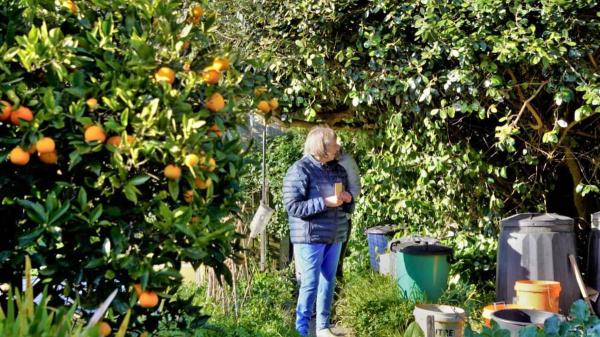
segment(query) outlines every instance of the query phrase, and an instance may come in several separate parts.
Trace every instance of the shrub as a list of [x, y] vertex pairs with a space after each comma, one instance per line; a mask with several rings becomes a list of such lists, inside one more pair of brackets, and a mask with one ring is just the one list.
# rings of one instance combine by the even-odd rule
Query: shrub
[[[202, 77], [214, 58], [223, 56], [218, 52], [219, 41], [213, 38], [216, 13], [194, 11], [188, 1], [61, 1], [45, 0], [32, 2], [12, 0], [4, 2], [0, 15], [0, 90], [3, 110], [11, 106], [13, 118], [0, 121], [0, 187], [2, 224], [0, 250], [0, 282], [19, 284], [24, 254], [30, 254], [43, 284], [47, 284], [49, 293], [80, 298], [82, 308], [93, 308], [116, 288], [119, 292], [110, 309], [117, 317], [133, 307], [136, 315], [147, 315], [146, 330], [155, 327], [159, 317], [155, 307], [148, 309], [138, 307], [131, 286], [135, 283], [158, 294], [159, 300], [170, 297], [182, 280], [179, 270], [182, 259], [197, 267], [202, 263], [212, 267], [219, 273], [230, 276], [222, 261], [233, 252], [231, 243], [235, 236], [231, 214], [237, 210], [236, 202], [240, 197], [238, 180], [243, 166], [240, 139], [235, 127], [241, 123], [241, 110], [237, 101], [247, 91], [239, 83], [244, 75], [236, 71], [237, 61], [233, 59], [228, 71], [219, 60], [218, 83]], [[161, 308], [168, 311], [171, 302], [160, 301]], [[53, 296], [52, 301], [60, 302], [59, 296]]]

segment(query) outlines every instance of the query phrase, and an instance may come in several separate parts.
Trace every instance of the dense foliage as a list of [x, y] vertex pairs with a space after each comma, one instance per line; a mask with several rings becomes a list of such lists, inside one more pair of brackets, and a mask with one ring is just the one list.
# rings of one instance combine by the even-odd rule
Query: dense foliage
[[[235, 237], [232, 213], [239, 209], [236, 203], [240, 196], [238, 180], [243, 165], [242, 148], [236, 126], [241, 124], [241, 106], [235, 100], [251, 90], [239, 82], [246, 77], [237, 71], [235, 62], [220, 53], [219, 42], [214, 36], [216, 14], [188, 1], [12, 1], [4, 1], [0, 12], [0, 86], [3, 112], [0, 124], [0, 190], [1, 202], [0, 283], [21, 284], [23, 257], [29, 253], [41, 280], [36, 287], [47, 285], [54, 302], [78, 297], [83, 308], [94, 308], [116, 288], [119, 292], [111, 307], [111, 317], [117, 318], [133, 307], [135, 317], [145, 317], [146, 330], [154, 329], [160, 317], [157, 304], [165, 311], [200, 310], [167, 300], [181, 282], [180, 267], [182, 261], [211, 266], [227, 277], [229, 272], [222, 262], [236, 249], [232, 244]], [[137, 297], [131, 285], [139, 283], [148, 302], [136, 307]]]
[[[599, 192], [598, 155], [600, 91], [598, 81], [599, 4], [595, 1], [526, 1], [514, 3], [494, 0], [470, 0], [446, 2], [424, 1], [373, 1], [341, 0], [325, 3], [309, 0], [297, 1], [222, 1], [217, 5], [227, 9], [229, 28], [225, 34], [234, 41], [251, 41], [243, 45], [245, 55], [261, 60], [272, 81], [282, 92], [281, 102], [284, 109], [277, 117], [289, 121], [296, 119], [327, 122], [333, 125], [371, 130], [381, 134], [379, 152], [395, 154], [398, 148], [409, 148], [433, 154], [420, 168], [436, 166], [437, 158], [446, 158], [447, 148], [456, 145], [459, 151], [476, 151], [481, 153], [481, 160], [500, 169], [481, 174], [493, 187], [490, 204], [501, 203], [505, 214], [540, 209], [571, 215], [585, 222], [599, 204], [589, 196]], [[406, 132], [416, 132], [417, 141], [403, 137], [398, 125]], [[388, 194], [388, 198], [397, 199], [398, 195]], [[293, 125], [308, 125], [297, 121]]]

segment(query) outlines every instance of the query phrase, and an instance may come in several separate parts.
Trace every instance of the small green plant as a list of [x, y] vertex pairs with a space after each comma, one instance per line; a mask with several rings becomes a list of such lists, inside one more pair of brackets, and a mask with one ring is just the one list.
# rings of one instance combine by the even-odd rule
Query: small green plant
[[[58, 337], [97, 337], [102, 335], [100, 326], [96, 324], [86, 326], [84, 321], [77, 318], [76, 312], [77, 306], [51, 308], [49, 304], [50, 297], [45, 288], [38, 303], [35, 303], [31, 277], [31, 262], [28, 255], [25, 260], [26, 290], [21, 294], [17, 288], [14, 292], [12, 286], [8, 292], [6, 311], [5, 313], [0, 306], [0, 336], [7, 337], [43, 337], [47, 336]], [[115, 337], [124, 337], [130, 316], [128, 311]]]
[[390, 278], [374, 273], [365, 274], [354, 274], [348, 275], [346, 282], [335, 307], [337, 320], [344, 326], [353, 329], [358, 337], [359, 336], [400, 337], [412, 319], [413, 303], [403, 298], [395, 282]]
[[[583, 300], [578, 300], [572, 306], [570, 310], [570, 320], [561, 321], [556, 315], [546, 320], [543, 328], [538, 328], [533, 325], [526, 326], [519, 331], [519, 337], [573, 337], [577, 336], [596, 337], [600, 337], [600, 319], [596, 316], [592, 314]], [[509, 337], [510, 333], [506, 330], [501, 328], [496, 322], [492, 321], [492, 328], [485, 327], [479, 332], [474, 331], [468, 325], [465, 329], [464, 337]]]

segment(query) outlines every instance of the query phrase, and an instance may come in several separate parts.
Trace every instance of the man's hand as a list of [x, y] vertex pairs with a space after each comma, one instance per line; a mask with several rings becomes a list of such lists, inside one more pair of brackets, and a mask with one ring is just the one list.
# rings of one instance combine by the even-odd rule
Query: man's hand
[[330, 207], [331, 208], [340, 206], [343, 202], [343, 200], [337, 196], [335, 195], [327, 197], [324, 199], [326, 207]]
[[343, 191], [340, 195], [341, 200], [345, 203], [350, 203], [352, 200], [352, 196], [349, 192], [345, 191]]

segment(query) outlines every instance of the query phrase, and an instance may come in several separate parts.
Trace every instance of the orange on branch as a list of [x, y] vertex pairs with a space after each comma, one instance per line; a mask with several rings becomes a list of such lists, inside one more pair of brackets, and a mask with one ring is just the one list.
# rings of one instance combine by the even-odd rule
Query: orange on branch
[[175, 80], [175, 73], [171, 68], [167, 67], [161, 67], [155, 74], [155, 79], [159, 82], [166, 82], [170, 84], [173, 84]]
[[225, 107], [225, 103], [224, 99], [222, 95], [218, 93], [213, 93], [206, 102], [206, 105], [207, 109], [213, 112], [217, 112], [221, 110]]
[[33, 115], [32, 111], [28, 108], [24, 106], [20, 106], [17, 110], [12, 111], [10, 116], [12, 124], [16, 125], [20, 125], [20, 120], [24, 120], [30, 122], [33, 120]]
[[261, 100], [257, 105], [257, 107], [260, 111], [264, 113], [268, 113], [271, 109], [271, 107], [267, 101], [263, 100]]
[[47, 164], [57, 164], [58, 160], [58, 157], [56, 151], [51, 151], [53, 152], [42, 153], [38, 153], [39, 160], [44, 163]]
[[11, 116], [12, 109], [12, 105], [8, 102], [3, 100], [1, 101], [0, 102], [0, 107], [1, 111], [0, 116], [0, 121], [4, 121], [8, 120]]
[[102, 321], [98, 323], [99, 329], [99, 333], [101, 337], [105, 337], [109, 335], [112, 331], [110, 324], [105, 321]]
[[39, 154], [49, 153], [55, 151], [55, 143], [53, 139], [49, 137], [44, 137], [42, 138], [36, 142], [36, 149]]
[[212, 67], [207, 67], [203, 70], [202, 75], [203, 79], [206, 83], [211, 84], [217, 84], [219, 81], [221, 75], [220, 75], [219, 71]]
[[214, 59], [212, 67], [218, 71], [225, 71], [229, 69], [230, 63], [228, 59], [226, 58], [219, 58], [219, 57]]
[[17, 146], [12, 150], [11, 151], [9, 155], [10, 162], [16, 165], [23, 166], [27, 164], [29, 162], [30, 158], [30, 154], [26, 151], [24, 151], [21, 147]]
[[102, 143], [106, 140], [106, 135], [102, 127], [97, 125], [92, 125], [85, 129], [84, 137], [85, 141], [89, 143], [90, 142], [97, 141]]
[[165, 167], [164, 172], [164, 176], [168, 179], [174, 180], [178, 180], [181, 176], [181, 168], [176, 165], [170, 164]]
[[192, 203], [193, 199], [193, 190], [189, 190], [184, 193], [184, 200], [188, 203]]
[[272, 98], [268, 103], [270, 107], [271, 111], [275, 110], [279, 107], [279, 103], [277, 98]]
[[141, 307], [146, 308], [151, 308], [157, 306], [159, 301], [159, 297], [158, 296], [155, 292], [151, 291], [143, 291], [139, 296], [138, 303]]

